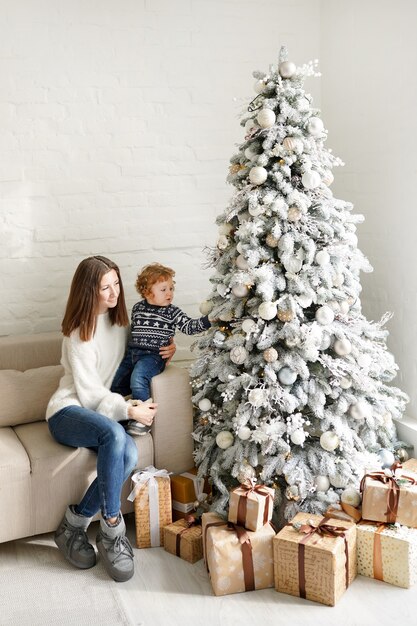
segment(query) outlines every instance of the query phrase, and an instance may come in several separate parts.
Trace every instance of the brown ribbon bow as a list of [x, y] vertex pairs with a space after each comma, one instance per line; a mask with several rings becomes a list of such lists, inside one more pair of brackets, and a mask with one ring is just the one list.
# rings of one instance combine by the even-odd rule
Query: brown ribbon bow
[[189, 514], [184, 519], [187, 525], [187, 526], [180, 531], [176, 536], [176, 555], [180, 557], [181, 547], [181, 541], [183, 534], [190, 530], [192, 528], [198, 525], [201, 525], [201, 518], [197, 518]]
[[367, 477], [383, 483], [384, 485], [388, 485], [387, 500], [387, 509], [385, 515], [387, 516], [386, 523], [395, 523], [396, 521], [398, 510], [400, 494], [400, 486], [398, 483], [399, 480], [405, 480], [412, 484], [416, 484], [416, 480], [412, 477], [406, 475], [396, 476], [396, 471], [402, 468], [401, 463], [397, 462], [390, 467], [391, 474], [380, 471], [371, 472], [363, 477], [360, 484], [360, 491], [363, 492], [365, 488], [365, 482]]
[[262, 485], [256, 485], [251, 481], [248, 480], [241, 484], [239, 488], [245, 492], [244, 494], [239, 494], [239, 499], [237, 513], [237, 524], [245, 527], [247, 510], [247, 499], [250, 493], [258, 494], [266, 497], [264, 511], [263, 523], [264, 525], [268, 523], [270, 514], [270, 507], [272, 506], [273, 502], [272, 494]]
[[344, 540], [345, 558], [346, 556], [345, 566], [346, 588], [349, 586], [349, 554], [348, 543], [346, 535], [346, 528], [331, 525], [324, 523], [330, 518], [325, 517], [324, 516], [317, 526], [309, 524], [303, 524], [298, 531], [305, 534], [305, 536], [298, 545], [299, 588], [300, 597], [306, 599], [305, 559], [305, 546], [311, 537], [317, 534], [323, 537], [328, 537], [341, 538]]
[[373, 549], [373, 575], [374, 579], [382, 581], [384, 580], [383, 573], [382, 549], [381, 542], [381, 533], [388, 527], [384, 523], [368, 521], [365, 520], [360, 523], [360, 525], [371, 525], [376, 527], [374, 536]]
[[240, 543], [242, 556], [242, 562], [244, 577], [245, 591], [251, 591], [255, 589], [254, 568], [252, 552], [252, 547], [249, 536], [246, 530], [240, 526], [234, 524], [230, 522], [221, 521], [219, 522], [212, 522], [207, 524], [205, 528], [204, 539], [204, 551], [207, 570], [208, 570], [208, 563], [206, 555], [207, 536], [207, 532], [210, 527], [225, 526], [225, 530], [227, 530], [235, 532]]

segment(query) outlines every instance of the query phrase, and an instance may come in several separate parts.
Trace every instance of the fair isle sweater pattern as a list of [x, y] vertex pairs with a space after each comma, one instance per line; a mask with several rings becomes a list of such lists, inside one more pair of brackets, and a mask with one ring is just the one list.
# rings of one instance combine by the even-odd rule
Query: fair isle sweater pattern
[[131, 336], [128, 347], [146, 350], [159, 353], [159, 349], [163, 346], [168, 345], [170, 340], [174, 336], [176, 328], [186, 335], [193, 335], [201, 332], [209, 328], [211, 324], [206, 316], [195, 319], [190, 318], [178, 307], [171, 304], [167, 306], [158, 306], [150, 304], [144, 299], [134, 305], [131, 314]]

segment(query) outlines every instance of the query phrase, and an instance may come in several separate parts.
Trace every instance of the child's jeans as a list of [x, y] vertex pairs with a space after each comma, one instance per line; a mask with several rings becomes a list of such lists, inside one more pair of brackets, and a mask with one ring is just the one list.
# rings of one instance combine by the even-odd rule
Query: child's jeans
[[133, 399], [138, 399], [144, 402], [151, 397], [150, 389], [151, 379], [162, 372], [165, 367], [166, 361], [158, 354], [150, 351], [128, 347], [126, 354], [118, 368], [111, 386], [111, 391], [118, 393], [124, 396], [131, 394]]

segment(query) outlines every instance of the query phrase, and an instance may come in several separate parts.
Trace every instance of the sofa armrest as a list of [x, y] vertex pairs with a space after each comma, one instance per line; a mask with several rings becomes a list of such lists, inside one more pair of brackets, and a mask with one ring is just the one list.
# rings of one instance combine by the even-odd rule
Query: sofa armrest
[[193, 428], [193, 412], [191, 398], [191, 386], [188, 371], [177, 367], [173, 365], [169, 365], [164, 372], [152, 379], [151, 390], [153, 401], [158, 403], [158, 411], [152, 427], [152, 434], [154, 442], [154, 465], [159, 469], [166, 469], [171, 472], [178, 473], [188, 470], [194, 466], [193, 453], [193, 440], [191, 435]]

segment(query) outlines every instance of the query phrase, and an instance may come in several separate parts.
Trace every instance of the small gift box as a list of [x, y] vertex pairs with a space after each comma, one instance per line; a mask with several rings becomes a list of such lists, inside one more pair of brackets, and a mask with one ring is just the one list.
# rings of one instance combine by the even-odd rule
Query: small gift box
[[276, 535], [270, 524], [266, 525], [256, 532], [251, 532], [224, 520], [217, 513], [203, 513], [202, 519], [203, 533], [203, 550], [214, 593], [219, 596], [223, 595], [272, 587], [274, 582], [273, 569], [272, 538]]
[[393, 585], [405, 588], [409, 588], [415, 584], [417, 577], [417, 529], [408, 528], [399, 524], [391, 525], [361, 522], [357, 527], [357, 552], [358, 574], [380, 580]]
[[417, 527], [417, 475], [404, 469], [400, 464], [395, 464], [392, 468], [368, 473], [363, 478], [361, 482], [362, 500], [362, 519], [387, 523], [399, 523], [411, 527]]
[[410, 459], [403, 463], [402, 466], [404, 470], [414, 473], [417, 473], [417, 459], [413, 458], [410, 458]]
[[274, 538], [274, 565], [275, 589], [280, 592], [304, 598], [330, 606], [334, 606], [356, 576], [356, 527], [355, 523], [304, 513], [298, 513], [290, 524], [286, 525]]
[[134, 505], [137, 548], [158, 547], [162, 545], [164, 540], [163, 531], [164, 527], [172, 522], [172, 511], [169, 473], [165, 470], [158, 470], [152, 466], [148, 466], [142, 471], [137, 472], [132, 476], [132, 480], [134, 487], [128, 498]]
[[164, 544], [165, 550], [190, 562], [194, 563], [203, 558], [202, 535], [202, 530], [201, 525], [197, 525], [196, 522], [189, 522], [185, 519], [181, 519], [164, 527]]
[[193, 468], [180, 474], [171, 475], [171, 489], [173, 513], [173, 518], [178, 519], [185, 518], [185, 516], [194, 510], [194, 503], [202, 497], [202, 493], [209, 494], [210, 488], [208, 481], [206, 479], [197, 477], [197, 469]]
[[249, 480], [230, 492], [228, 517], [229, 521], [252, 531], [256, 531], [260, 529], [271, 520], [273, 511], [274, 493], [274, 489], [261, 485], [256, 485]]

